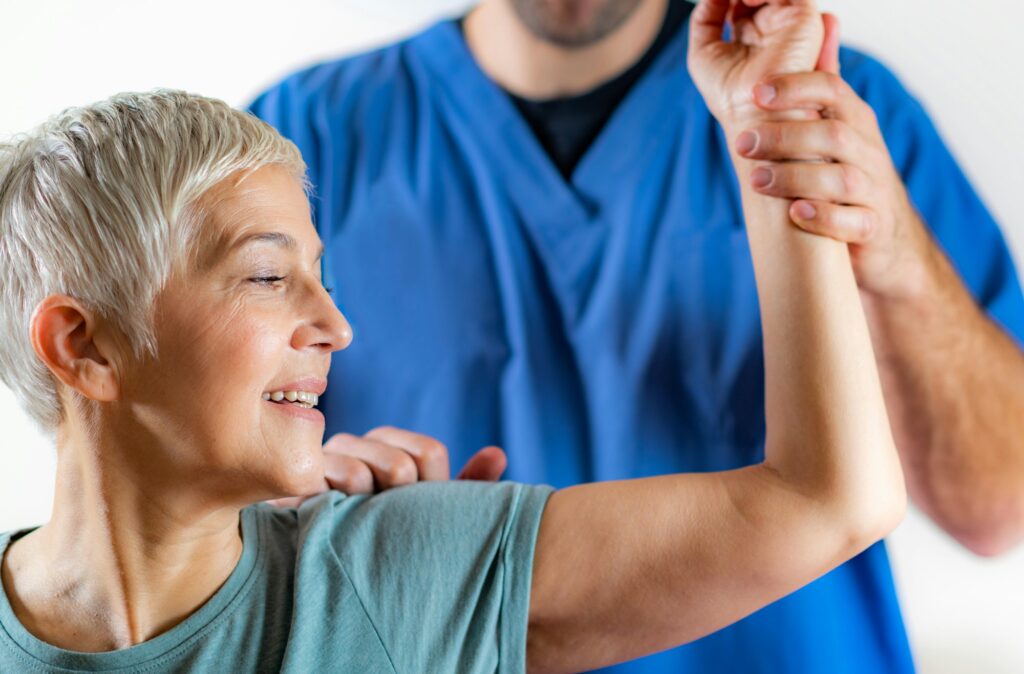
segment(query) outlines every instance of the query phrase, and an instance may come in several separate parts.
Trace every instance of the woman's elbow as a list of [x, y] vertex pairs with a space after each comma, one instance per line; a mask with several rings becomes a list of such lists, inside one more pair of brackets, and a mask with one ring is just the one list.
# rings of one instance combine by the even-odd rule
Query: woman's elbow
[[847, 524], [846, 528], [851, 545], [859, 549], [864, 549], [893, 532], [905, 517], [909, 500], [901, 472], [870, 486], [855, 491], [843, 504], [841, 516]]

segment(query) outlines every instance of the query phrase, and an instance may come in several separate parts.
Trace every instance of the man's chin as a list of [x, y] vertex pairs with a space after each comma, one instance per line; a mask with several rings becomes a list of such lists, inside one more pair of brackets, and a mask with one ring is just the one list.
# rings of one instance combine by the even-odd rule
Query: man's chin
[[612, 33], [625, 23], [641, 4], [641, 0], [603, 0], [585, 3], [574, 1], [551, 2], [543, 0], [514, 0], [513, 7], [519, 18], [531, 33], [542, 40], [567, 49], [578, 49], [594, 45]]

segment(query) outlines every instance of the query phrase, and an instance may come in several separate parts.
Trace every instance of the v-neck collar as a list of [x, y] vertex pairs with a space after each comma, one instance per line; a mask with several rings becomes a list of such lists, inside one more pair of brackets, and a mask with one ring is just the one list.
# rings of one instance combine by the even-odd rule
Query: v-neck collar
[[[158, 661], [167, 665], [163, 658], [173, 658], [179, 647], [203, 630], [211, 629], [213, 624], [228, 617], [232, 609], [241, 605], [244, 597], [259, 575], [259, 567], [265, 563], [260, 548], [261, 524], [256, 509], [268, 506], [257, 505], [242, 510], [240, 514], [243, 548], [240, 559], [225, 581], [209, 599], [184, 620], [167, 631], [139, 644], [124, 649], [104, 652], [83, 652], [67, 650], [45, 642], [27, 630], [16, 616], [5, 589], [0, 586], [0, 646], [8, 646], [2, 641], [9, 638], [27, 658], [26, 662], [53, 667], [92, 671], [105, 671], [129, 667], [142, 669], [155, 667]], [[0, 561], [11, 542], [30, 533], [33, 528], [0, 534]]]
[[567, 182], [563, 177], [507, 94], [482, 71], [469, 49], [455, 20], [444, 20], [412, 39], [409, 44], [431, 72], [440, 94], [446, 97], [471, 128], [483, 130], [474, 136], [493, 161], [504, 163], [500, 170], [510, 184], [513, 200], [547, 204], [551, 217], [564, 223], [590, 221], [595, 213], [597, 200], [623, 178], [624, 173], [642, 161], [653, 145], [661, 141], [674, 123], [678, 124], [688, 98], [697, 93], [685, 66], [688, 33], [685, 23], [623, 99], [578, 163]]

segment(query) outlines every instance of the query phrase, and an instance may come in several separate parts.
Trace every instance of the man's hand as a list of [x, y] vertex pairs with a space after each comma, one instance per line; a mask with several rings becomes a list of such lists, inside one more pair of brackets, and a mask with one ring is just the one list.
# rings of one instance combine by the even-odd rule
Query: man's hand
[[818, 71], [783, 75], [759, 83], [750, 90], [756, 105], [768, 114], [801, 110], [818, 119], [767, 121], [755, 122], [732, 139], [738, 152], [746, 158], [768, 161], [751, 175], [752, 186], [764, 195], [793, 199], [789, 216], [801, 229], [849, 243], [852, 262], [860, 289], [878, 297], [894, 299], [911, 298], [921, 293], [932, 244], [890, 156], [873, 111], [838, 74], [838, 23], [831, 17], [826, 20], [826, 37]]
[[[688, 65], [693, 80], [715, 118], [728, 130], [737, 126], [743, 129], [750, 120], [764, 118], [766, 113], [754, 103], [752, 92], [755, 85], [769, 77], [813, 70], [818, 62], [824, 37], [824, 23], [814, 0], [701, 0], [690, 19], [691, 24]], [[732, 41], [723, 41], [723, 30], [728, 22], [732, 28]]]
[[[377, 428], [360, 437], [345, 433], [336, 434], [324, 445], [325, 465], [325, 481], [318, 492], [301, 497], [278, 499], [269, 503], [281, 507], [295, 507], [319, 493], [332, 489], [350, 494], [371, 493], [421, 481], [443, 481], [449, 479], [449, 463], [447, 447], [437, 440], [422, 434], [387, 426]], [[456, 478], [466, 480], [497, 481], [505, 469], [507, 461], [504, 451], [494, 445], [483, 448], [470, 458]]]

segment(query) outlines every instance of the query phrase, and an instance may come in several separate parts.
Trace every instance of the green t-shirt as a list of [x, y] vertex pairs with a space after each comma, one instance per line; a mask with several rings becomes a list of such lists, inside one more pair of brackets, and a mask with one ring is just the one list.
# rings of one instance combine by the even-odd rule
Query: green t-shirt
[[[103, 653], [79, 653], [56, 648], [32, 636], [15, 617], [5, 591], [0, 596], [0, 672], [116, 671], [121, 672], [283, 672], [422, 673], [523, 672], [533, 555], [540, 518], [552, 488], [508, 483], [445, 482], [416, 484], [369, 497], [329, 492], [296, 509], [275, 509], [262, 504], [247, 508], [240, 514], [244, 553], [224, 585], [186, 620], [165, 633], [134, 647]], [[26, 533], [0, 534], [0, 559], [10, 539]]]

